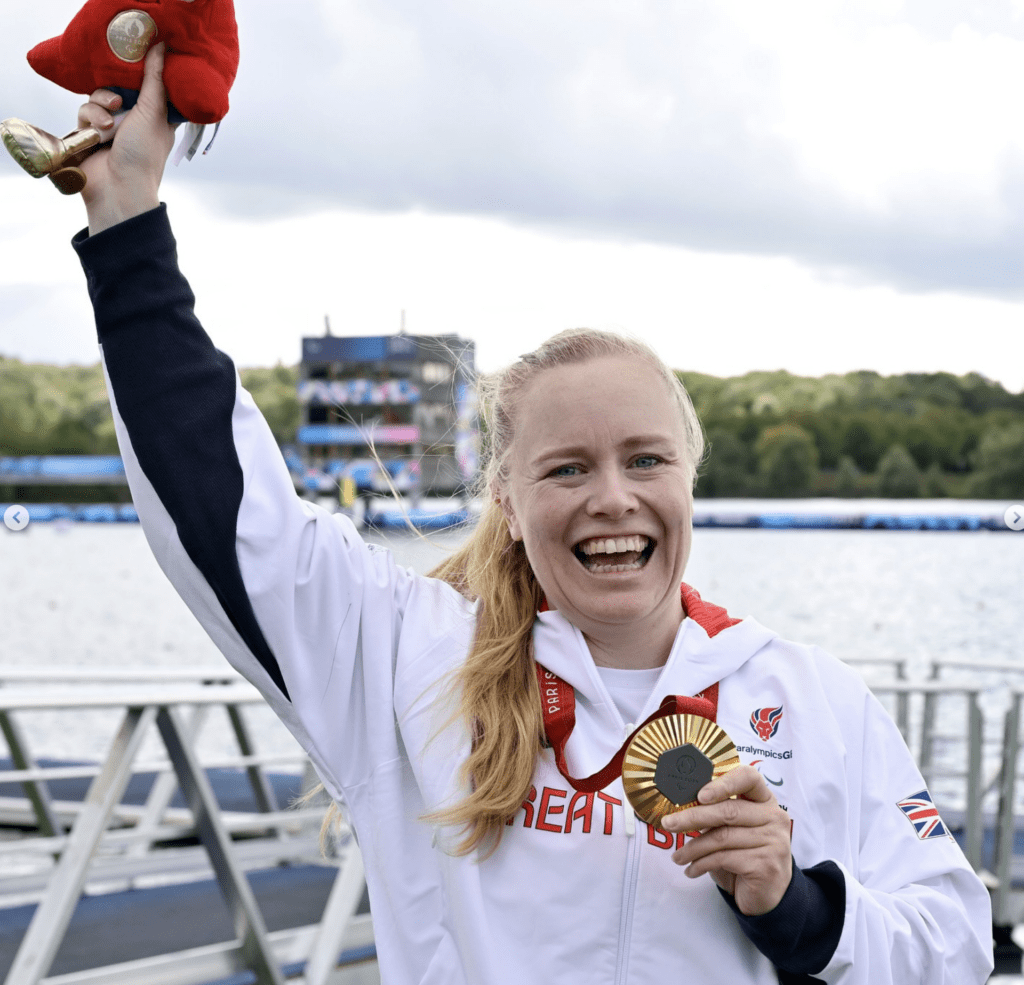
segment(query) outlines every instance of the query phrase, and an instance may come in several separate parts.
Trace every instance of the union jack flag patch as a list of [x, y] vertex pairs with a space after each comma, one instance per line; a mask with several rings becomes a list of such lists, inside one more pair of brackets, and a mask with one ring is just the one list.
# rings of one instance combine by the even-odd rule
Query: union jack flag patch
[[919, 839], [923, 840], [950, 836], [926, 788], [904, 800], [898, 802], [897, 806], [907, 817], [914, 827]]

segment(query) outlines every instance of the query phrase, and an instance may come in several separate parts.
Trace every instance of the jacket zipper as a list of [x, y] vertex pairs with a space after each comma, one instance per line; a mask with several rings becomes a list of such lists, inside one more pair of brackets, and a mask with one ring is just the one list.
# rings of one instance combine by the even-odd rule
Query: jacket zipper
[[[620, 921], [615, 980], [615, 985], [625, 985], [627, 978], [634, 909], [639, 872], [640, 839], [636, 838], [636, 821], [634, 812], [623, 790], [622, 795], [625, 833], [628, 841]], [[634, 725], [626, 725], [625, 732], [626, 737], [633, 731]]]

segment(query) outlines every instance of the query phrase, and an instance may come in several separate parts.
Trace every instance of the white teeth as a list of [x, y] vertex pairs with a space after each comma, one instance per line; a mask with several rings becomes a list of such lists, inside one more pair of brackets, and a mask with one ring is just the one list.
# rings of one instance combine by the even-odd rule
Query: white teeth
[[644, 561], [638, 561], [631, 564], [606, 565], [594, 564], [588, 569], [593, 573], [620, 572], [638, 570], [643, 567]]
[[[630, 537], [610, 539], [594, 539], [579, 544], [579, 548], [585, 555], [621, 553], [632, 551], [644, 551], [650, 542], [648, 538], [634, 535]], [[625, 570], [632, 566], [615, 566]]]

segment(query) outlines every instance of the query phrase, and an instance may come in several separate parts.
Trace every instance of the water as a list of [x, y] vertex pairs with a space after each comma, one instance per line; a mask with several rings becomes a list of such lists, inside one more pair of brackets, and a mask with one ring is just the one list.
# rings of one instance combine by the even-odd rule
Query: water
[[[906, 658], [912, 679], [926, 677], [932, 660], [973, 659], [1020, 661], [1024, 673], [1024, 534], [978, 532], [787, 531], [697, 529], [686, 578], [706, 599], [726, 607], [735, 616], [752, 616], [789, 639], [819, 645], [844, 660], [865, 656]], [[55, 668], [60, 666], [221, 665], [223, 659], [166, 581], [151, 555], [140, 527], [133, 525], [47, 525], [14, 534], [0, 528], [0, 664]], [[22, 719], [36, 756], [102, 758], [118, 718], [107, 712], [64, 714], [24, 713]], [[448, 531], [423, 540], [406, 534], [370, 535], [369, 539], [389, 545], [402, 563], [424, 572], [464, 535]], [[275, 752], [291, 751], [295, 745], [268, 711], [254, 708], [250, 713], [262, 748]], [[226, 728], [213, 728], [207, 732], [208, 754], [234, 753]]]

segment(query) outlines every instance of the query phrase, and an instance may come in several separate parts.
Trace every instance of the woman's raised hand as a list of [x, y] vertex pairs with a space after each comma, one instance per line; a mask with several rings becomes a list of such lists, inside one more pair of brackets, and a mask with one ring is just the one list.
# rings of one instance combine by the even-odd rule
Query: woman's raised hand
[[[89, 156], [80, 166], [87, 176], [87, 184], [82, 193], [89, 219], [89, 232], [93, 234], [159, 205], [159, 187], [166, 161], [174, 144], [174, 128], [167, 123], [166, 93], [162, 79], [165, 46], [161, 43], [153, 47], [146, 56], [144, 80], [137, 104], [121, 119], [109, 149], [103, 148]], [[79, 127], [93, 126], [105, 134], [113, 132], [115, 127], [114, 113], [121, 107], [121, 97], [109, 90], [98, 89], [78, 111]]]
[[720, 887], [733, 896], [740, 911], [750, 917], [774, 910], [788, 887], [792, 876], [791, 823], [788, 814], [778, 803], [761, 774], [753, 766], [740, 766], [702, 788], [698, 796], [699, 804], [662, 819], [662, 828], [675, 832], [701, 831], [700, 837], [691, 838], [671, 856], [677, 864], [688, 866], [685, 874], [694, 878], [708, 872]]

